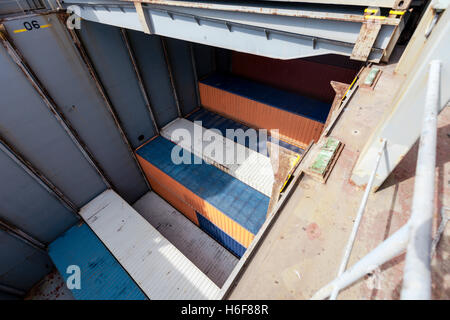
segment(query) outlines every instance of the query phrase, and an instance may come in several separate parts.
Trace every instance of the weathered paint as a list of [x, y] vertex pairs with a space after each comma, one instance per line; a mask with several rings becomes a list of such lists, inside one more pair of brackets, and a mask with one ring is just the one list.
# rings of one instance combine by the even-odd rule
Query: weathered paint
[[73, 272], [67, 274], [67, 268], [71, 265], [76, 265], [80, 267], [81, 283], [81, 289], [71, 289], [73, 296], [78, 300], [145, 300], [146, 296], [133, 281], [123, 268], [97, 237], [94, 233], [86, 224], [74, 226], [49, 245], [49, 253], [54, 263], [66, 282]]
[[[184, 150], [187, 156], [192, 160], [191, 164], [182, 164], [177, 165], [172, 162], [171, 153], [175, 144], [159, 136], [137, 150], [138, 157], [151, 184], [154, 180], [169, 186], [174, 193], [192, 208], [197, 211], [245, 247], [249, 246], [252, 240], [264, 221], [269, 201], [268, 197], [264, 195], [211, 165], [203, 163], [201, 159]], [[203, 164], [193, 164], [193, 161], [199, 162]]]
[[344, 56], [334, 55], [326, 55], [302, 59], [284, 60], [273, 59], [237, 52], [232, 52], [232, 72], [236, 75], [272, 86], [276, 88], [292, 92], [327, 103], [332, 103], [335, 93], [330, 84], [331, 81], [337, 81], [345, 83], [351, 83], [360, 67], [360, 63], [356, 63]]
[[[227, 134], [227, 129], [236, 130], [241, 129], [245, 132], [251, 128], [243, 124], [235, 121], [231, 119], [227, 118], [203, 108], [201, 108], [194, 112], [185, 119], [192, 121], [201, 121], [204, 128], [211, 129], [216, 129], [220, 131], [225, 138]], [[257, 135], [257, 151], [263, 155], [268, 156], [267, 143], [273, 140], [270, 134], [266, 139], [262, 136]], [[285, 141], [279, 140], [278, 142], [279, 146], [297, 153], [302, 153], [304, 150], [296, 146]], [[234, 141], [238, 143], [242, 143], [245, 147], [250, 148], [250, 143], [249, 139], [245, 139], [245, 141], [235, 138]]]
[[144, 141], [154, 136], [156, 132], [152, 126], [151, 116], [148, 111], [143, 97], [140, 90], [138, 80], [136, 76], [126, 48], [121, 35], [120, 29], [118, 28], [85, 20], [79, 32], [80, 37], [94, 65], [96, 71], [120, 119], [126, 134], [132, 147], [136, 148]]
[[237, 263], [238, 259], [210, 236], [173, 207], [166, 201], [154, 192], [149, 192], [136, 202], [132, 207], [142, 216], [182, 253], [218, 286], [222, 287], [225, 282]]
[[172, 74], [174, 78], [174, 84], [178, 97], [181, 113], [184, 116], [190, 113], [198, 107], [197, 102], [197, 98], [195, 77], [193, 71], [190, 48], [189, 42], [168, 38], [165, 40], [168, 53], [168, 61], [170, 62], [172, 69]]
[[[60, 22], [56, 13], [47, 15], [33, 16], [34, 20], [41, 25], [51, 24], [51, 27], [20, 33], [13, 33], [13, 30], [23, 27], [23, 23], [30, 18], [24, 17], [6, 21], [4, 25], [15, 45], [22, 54], [36, 75], [45, 86], [50, 95], [61, 109], [64, 116], [76, 131], [89, 149], [94, 157], [111, 180], [115, 188], [129, 201], [134, 201], [147, 191], [144, 179], [141, 175], [132, 154], [128, 149], [111, 114], [107, 109], [104, 99], [82, 58], [74, 45], [65, 25]], [[92, 193], [77, 202], [80, 206], [96, 195]]]
[[2, 230], [0, 230], [0, 284], [22, 291], [27, 291], [48, 273], [49, 273], [52, 267], [52, 263], [47, 254], [32, 247], [20, 240], [8, 234]]
[[200, 214], [198, 212], [197, 214], [200, 226], [200, 228], [206, 232], [212, 237], [220, 243], [226, 248], [234, 254], [240, 258], [246, 252], [246, 248], [229, 236], [223, 231], [212, 223], [207, 219]]
[[154, 115], [157, 123], [160, 128], [176, 118], [178, 116], [176, 103], [172, 89], [169, 75], [165, 60], [160, 37], [154, 35], [150, 35], [140, 32], [129, 30], [127, 33], [136, 58], [137, 64], [141, 72], [143, 82], [147, 90], [150, 101], [154, 111]]
[[107, 190], [86, 205], [80, 210], [80, 214], [86, 222], [130, 276], [148, 297], [155, 300], [176, 299], [214, 299], [220, 289], [188, 259], [136, 211], [112, 190]]
[[312, 140], [318, 140], [329, 110], [330, 105], [298, 95], [290, 93], [235, 77], [219, 75], [215, 75], [201, 81], [199, 86], [202, 105], [207, 108], [241, 122], [248, 124], [253, 127], [271, 130], [278, 129], [281, 139], [303, 146], [307, 145]]
[[[248, 148], [241, 144], [222, 136], [221, 133], [202, 127], [200, 122], [195, 123], [186, 119], [179, 118], [165, 126], [161, 131], [162, 136], [201, 158], [207, 163], [211, 164], [269, 197], [271, 196], [274, 179], [274, 173], [271, 162], [269, 157]], [[177, 132], [183, 132], [189, 132], [191, 139], [181, 139], [177, 136]], [[218, 152], [215, 154], [206, 154], [204, 151], [213, 148]]]

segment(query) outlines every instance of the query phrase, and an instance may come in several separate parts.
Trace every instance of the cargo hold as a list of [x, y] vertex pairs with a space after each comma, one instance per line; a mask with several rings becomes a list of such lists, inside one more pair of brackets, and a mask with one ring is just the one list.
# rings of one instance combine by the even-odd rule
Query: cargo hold
[[219, 74], [213, 74], [200, 81], [199, 88], [202, 105], [208, 109], [255, 128], [271, 130], [279, 130], [280, 139], [293, 143], [301, 147], [307, 146], [312, 140], [317, 141], [321, 133], [331, 105], [293, 93], [281, 90], [262, 84], [231, 75]]
[[[138, 158], [151, 185], [164, 188], [181, 203], [185, 204], [184, 208], [173, 205], [195, 223], [199, 225], [197, 213], [211, 222], [218, 228], [242, 246], [247, 248], [263, 223], [265, 219], [269, 201], [268, 197], [233, 177], [213, 166], [205, 163], [200, 159], [186, 150], [182, 150], [186, 158], [190, 159], [191, 164], [180, 163], [176, 165], [172, 160], [172, 151], [176, 145], [163, 137], [158, 137], [143, 145], [137, 151]], [[239, 251], [229, 248], [232, 252], [236, 253]], [[182, 211], [187, 208], [187, 212]]]

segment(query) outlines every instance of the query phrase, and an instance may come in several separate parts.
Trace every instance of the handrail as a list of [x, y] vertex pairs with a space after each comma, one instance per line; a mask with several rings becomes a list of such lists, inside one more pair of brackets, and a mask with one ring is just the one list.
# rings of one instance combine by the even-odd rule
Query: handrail
[[[376, 166], [372, 173], [365, 191], [351, 235], [347, 245], [343, 260], [340, 267], [338, 276], [328, 284], [320, 289], [311, 299], [326, 299], [329, 295], [331, 299], [335, 299], [339, 291], [349, 286], [364, 276], [398, 255], [407, 249], [401, 299], [431, 299], [431, 276], [430, 265], [431, 261], [432, 223], [434, 204], [435, 165], [437, 140], [437, 116], [439, 109], [440, 71], [440, 61], [432, 60], [430, 66], [422, 129], [419, 146], [411, 217], [405, 225], [361, 259], [348, 270], [344, 272], [367, 199], [373, 178], [376, 172], [381, 154], [378, 155]], [[386, 140], [384, 140], [381, 152], [385, 148]]]
[[[356, 217], [351, 234], [347, 243], [343, 258], [340, 265], [337, 277], [341, 276], [344, 272], [346, 268], [353, 246], [359, 227], [361, 221], [363, 216], [369, 195], [373, 185], [374, 180], [381, 158], [384, 152], [387, 141], [388, 140], [384, 139], [381, 147], [378, 153], [375, 166], [371, 174], [362, 199]], [[335, 286], [329, 300], [334, 300], [336, 299], [340, 289], [338, 286]]]

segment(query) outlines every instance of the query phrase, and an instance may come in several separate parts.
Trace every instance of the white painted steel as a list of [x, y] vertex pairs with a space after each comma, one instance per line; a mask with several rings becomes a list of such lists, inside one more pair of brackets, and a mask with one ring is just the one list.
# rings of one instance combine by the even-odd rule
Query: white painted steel
[[154, 228], [146, 220], [118, 195], [113, 190], [107, 190], [86, 205], [80, 210], [80, 214], [113, 255], [150, 299], [214, 299], [218, 297], [219, 288], [175, 247]]
[[409, 240], [405, 262], [403, 284], [401, 296], [403, 300], [409, 300], [416, 299], [427, 300], [431, 299], [431, 257], [430, 257], [432, 237], [432, 222], [434, 207], [435, 173], [437, 140], [437, 117], [439, 109], [440, 73], [440, 61], [434, 59], [430, 64], [423, 122], [418, 154], [414, 187], [414, 192], [410, 222], [410, 229]]
[[149, 191], [132, 206], [137, 211], [154, 227], [204, 273], [217, 285], [221, 288], [239, 260], [221, 245], [155, 193]]
[[322, 300], [327, 298], [331, 294], [334, 287], [338, 287], [341, 290], [351, 285], [365, 275], [373, 271], [386, 262], [397, 256], [406, 248], [408, 241], [409, 224], [406, 224], [359, 261], [340, 276], [319, 290], [311, 299], [314, 300]]
[[[207, 129], [191, 121], [181, 118], [179, 118], [165, 126], [161, 131], [161, 135], [201, 158], [206, 162], [215, 166], [269, 197], [271, 197], [272, 189], [274, 181], [274, 173], [270, 159], [257, 151], [248, 148], [225, 137], [217, 130]], [[211, 154], [207, 151], [212, 149], [221, 150], [223, 154]], [[192, 139], [181, 139], [180, 135], [184, 133], [188, 133]], [[242, 159], [236, 158], [226, 158], [230, 154], [238, 155], [242, 155]]]
[[[376, 173], [383, 153], [386, 145], [386, 140], [384, 140], [381, 148], [378, 154], [374, 168], [367, 185], [362, 199], [357, 214], [352, 230], [351, 234], [347, 243], [345, 251], [339, 269], [337, 277], [340, 277], [344, 272], [348, 262], [359, 227], [362, 218], [364, 213], [368, 198], [372, 189], [373, 184]], [[330, 297], [330, 300], [335, 300], [339, 292], [339, 287], [335, 287]]]

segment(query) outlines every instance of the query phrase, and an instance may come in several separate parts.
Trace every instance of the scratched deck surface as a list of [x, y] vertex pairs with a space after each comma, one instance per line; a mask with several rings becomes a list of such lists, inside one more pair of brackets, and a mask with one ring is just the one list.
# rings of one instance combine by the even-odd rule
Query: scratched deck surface
[[145, 300], [146, 297], [136, 284], [122, 267], [101, 242], [90, 228], [85, 224], [74, 226], [49, 245], [49, 253], [54, 263], [66, 282], [70, 274], [66, 273], [67, 267], [71, 265], [76, 265], [80, 267], [81, 283], [81, 289], [73, 289], [72, 293], [76, 300]]
[[137, 212], [112, 190], [107, 190], [80, 209], [80, 214], [115, 257], [148, 297], [152, 299], [215, 299], [220, 289], [186, 257]]
[[[230, 299], [308, 299], [319, 289], [335, 278], [364, 192], [348, 182], [360, 151], [386, 111], [390, 110], [393, 96], [404, 78], [394, 72], [395, 65], [382, 66], [383, 73], [374, 91], [367, 89], [358, 90], [333, 130], [332, 135], [342, 141], [345, 146], [332, 171], [326, 185], [306, 176], [299, 184], [281, 212], [232, 293]], [[410, 216], [413, 192], [418, 142], [392, 173], [381, 190], [370, 194], [367, 205], [348, 264], [349, 268], [402, 226]], [[400, 255], [384, 265], [370, 276], [365, 277], [340, 293], [338, 299], [399, 299], [404, 265], [404, 255]], [[450, 141], [449, 136], [450, 108], [446, 107], [439, 116], [436, 164], [436, 196], [435, 219], [442, 207], [450, 206], [450, 163], [449, 159]], [[450, 245], [450, 224], [448, 223], [432, 262], [433, 299], [449, 299], [450, 291], [450, 268], [448, 256]]]

